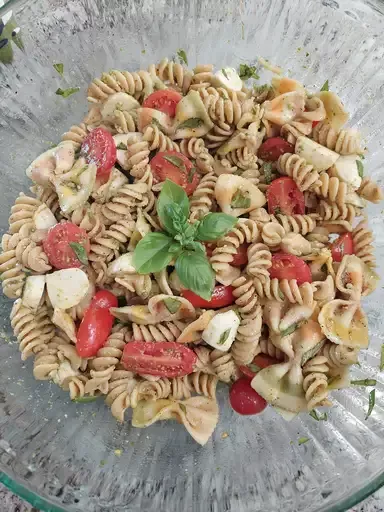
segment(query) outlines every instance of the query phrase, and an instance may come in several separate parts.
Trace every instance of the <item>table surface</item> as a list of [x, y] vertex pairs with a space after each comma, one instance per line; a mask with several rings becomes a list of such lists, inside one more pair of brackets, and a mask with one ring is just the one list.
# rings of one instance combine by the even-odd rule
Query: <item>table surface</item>
[[[20, 499], [0, 483], [0, 512], [38, 512], [38, 510], [34, 508], [26, 502]], [[347, 512], [384, 512], [384, 486], [383, 488], [357, 506], [351, 509]]]

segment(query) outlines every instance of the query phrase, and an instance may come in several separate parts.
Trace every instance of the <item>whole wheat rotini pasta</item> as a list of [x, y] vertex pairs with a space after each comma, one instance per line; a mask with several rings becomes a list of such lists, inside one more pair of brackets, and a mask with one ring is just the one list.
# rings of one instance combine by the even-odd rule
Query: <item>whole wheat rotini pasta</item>
[[[377, 287], [373, 239], [364, 211], [365, 201], [377, 203], [384, 197], [380, 187], [367, 174], [359, 132], [342, 126], [348, 115], [335, 93], [309, 94], [301, 83], [281, 76], [273, 78], [270, 84], [248, 88], [234, 67], [215, 70], [211, 63], [193, 68], [166, 58], [142, 70], [111, 70], [94, 79], [86, 92], [90, 107], [87, 115], [63, 134], [61, 143], [38, 156], [26, 169], [33, 197], [20, 193], [11, 209], [8, 229], [2, 234], [0, 270], [4, 295], [15, 301], [9, 317], [23, 360], [33, 356], [33, 377], [57, 384], [79, 403], [102, 396], [116, 420], [123, 423], [126, 410], [132, 408], [132, 425], [146, 427], [160, 419], [177, 419], [199, 444], [206, 443], [217, 422], [216, 388], [219, 380], [231, 385], [244, 374], [252, 378], [238, 383], [253, 389], [271, 405], [292, 414], [331, 404], [327, 394], [347, 377], [349, 367], [357, 362], [360, 350], [368, 346], [367, 321], [359, 301]], [[231, 390], [231, 404], [236, 403], [237, 384]], [[261, 65], [277, 70], [259, 58]], [[180, 50], [180, 61], [187, 62]]]

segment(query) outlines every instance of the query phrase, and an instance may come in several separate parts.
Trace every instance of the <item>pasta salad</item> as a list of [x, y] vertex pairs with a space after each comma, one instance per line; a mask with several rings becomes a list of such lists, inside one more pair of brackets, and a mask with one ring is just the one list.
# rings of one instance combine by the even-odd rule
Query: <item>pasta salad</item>
[[[364, 211], [366, 201], [377, 203], [384, 198], [379, 186], [364, 174], [364, 152], [358, 131], [344, 127], [349, 117], [340, 99], [327, 85], [312, 94], [297, 81], [275, 73], [269, 85], [251, 86], [257, 67], [241, 64], [239, 72], [228, 67], [215, 72], [212, 65], [200, 65], [193, 69], [166, 59], [139, 72], [113, 70], [92, 81], [88, 89], [89, 112], [83, 121], [64, 134], [60, 143], [35, 159], [25, 172], [32, 181], [31, 195], [20, 194], [11, 209], [8, 232], [3, 235], [0, 268], [4, 295], [15, 300], [10, 319], [23, 359], [34, 357], [33, 374], [37, 380], [51, 380], [69, 393], [72, 400], [82, 402], [104, 397], [114, 417], [123, 423], [126, 410], [132, 408], [132, 426], [146, 427], [160, 420], [177, 419], [198, 443], [205, 444], [215, 429], [219, 413], [215, 392], [219, 380], [229, 385], [230, 404], [237, 413], [253, 415], [262, 412], [268, 404], [287, 419], [305, 411], [317, 416], [316, 407], [331, 406], [329, 391], [350, 386], [349, 367], [358, 362], [359, 351], [369, 346], [367, 319], [360, 302], [378, 286], [372, 236]], [[66, 98], [76, 90], [57, 92]]]

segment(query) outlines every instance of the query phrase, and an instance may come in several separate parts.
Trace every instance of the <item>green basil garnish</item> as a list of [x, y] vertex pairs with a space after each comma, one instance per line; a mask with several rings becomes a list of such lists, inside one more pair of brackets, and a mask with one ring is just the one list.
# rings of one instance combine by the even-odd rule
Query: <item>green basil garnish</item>
[[73, 250], [78, 260], [84, 265], [88, 265], [88, 256], [86, 250], [82, 244], [75, 242], [70, 242], [69, 244], [70, 246]]
[[54, 69], [62, 76], [63, 76], [64, 69], [64, 65], [61, 63], [56, 63], [58, 64], [53, 64]]
[[73, 94], [74, 94], [80, 91], [80, 87], [75, 87], [73, 88], [69, 88], [64, 90], [60, 88], [57, 89], [55, 93], [57, 95], [59, 95], [63, 97], [63, 98], [67, 98]]

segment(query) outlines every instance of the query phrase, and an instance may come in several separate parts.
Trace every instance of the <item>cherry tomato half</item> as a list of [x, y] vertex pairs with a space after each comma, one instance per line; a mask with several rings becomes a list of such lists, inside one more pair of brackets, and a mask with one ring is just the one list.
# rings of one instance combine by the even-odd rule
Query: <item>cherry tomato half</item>
[[289, 177], [281, 177], [274, 180], [268, 188], [266, 193], [268, 204], [268, 210], [270, 214], [275, 214], [279, 213], [287, 215], [301, 214], [305, 214], [305, 203], [304, 194], [299, 189], [293, 179]]
[[183, 188], [188, 195], [192, 194], [196, 188], [199, 182], [199, 177], [195, 170], [191, 161], [184, 155], [176, 151], [167, 151], [157, 153], [150, 162], [151, 169], [155, 183], [166, 181], [167, 178]]
[[244, 377], [233, 383], [229, 395], [230, 404], [237, 413], [244, 415], [252, 415], [260, 413], [267, 407], [267, 403], [251, 386], [249, 378]]
[[75, 268], [79, 268], [83, 265], [79, 260], [74, 250], [70, 245], [70, 243], [74, 243], [79, 244], [84, 247], [85, 251], [88, 253], [90, 249], [90, 244], [87, 233], [85, 230], [70, 222], [64, 222], [54, 225], [48, 232], [47, 236], [43, 242], [43, 248], [48, 257], [50, 264], [57, 269]]
[[332, 257], [334, 262], [341, 262], [345, 255], [350, 255], [354, 254], [354, 250], [353, 239], [351, 233], [344, 233], [337, 238], [332, 244], [331, 247]]
[[281, 253], [275, 253], [272, 257], [272, 265], [269, 269], [270, 277], [280, 279], [297, 280], [298, 286], [306, 282], [312, 282], [312, 277], [310, 267], [302, 260], [298, 257], [291, 254], [279, 252]]
[[171, 378], [184, 376], [193, 372], [193, 368], [197, 358], [196, 354], [190, 349], [176, 342], [155, 342], [155, 343], [140, 341], [135, 341], [126, 344], [123, 354], [122, 361], [123, 366], [128, 370], [137, 373], [142, 373], [151, 375]]
[[95, 295], [86, 311], [77, 333], [77, 338], [76, 349], [80, 357], [90, 358], [96, 355], [99, 349], [103, 347], [110, 333], [115, 319], [109, 310], [112, 307], [117, 307], [118, 303], [117, 297], [107, 290], [100, 290]]
[[148, 96], [144, 101], [142, 107], [147, 108], [152, 108], [163, 112], [171, 117], [175, 117], [176, 109], [177, 104], [181, 101], [182, 97], [177, 91], [170, 89], [156, 91]]
[[182, 290], [181, 295], [191, 303], [195, 307], [210, 309], [222, 308], [230, 305], [234, 303], [235, 299], [233, 295], [233, 287], [231, 286], [217, 285], [213, 291], [212, 296], [210, 301], [208, 301], [195, 294], [195, 293], [189, 290]]
[[281, 137], [272, 137], [263, 142], [260, 147], [258, 151], [258, 157], [266, 161], [277, 161], [280, 156], [286, 153], [294, 153], [294, 146]]
[[[233, 255], [233, 260], [230, 264], [233, 266], [240, 266], [245, 265], [248, 261], [247, 250], [250, 244], [244, 243], [238, 247], [236, 254]], [[208, 258], [210, 258], [211, 257], [216, 246], [215, 244], [207, 243], [205, 244], [206, 248], [206, 253]]]
[[116, 162], [117, 154], [116, 146], [112, 136], [106, 129], [99, 127], [91, 131], [89, 134], [84, 140], [81, 147], [81, 155], [84, 156], [88, 163], [94, 163], [97, 167], [97, 177], [103, 181], [107, 181], [112, 168]]

